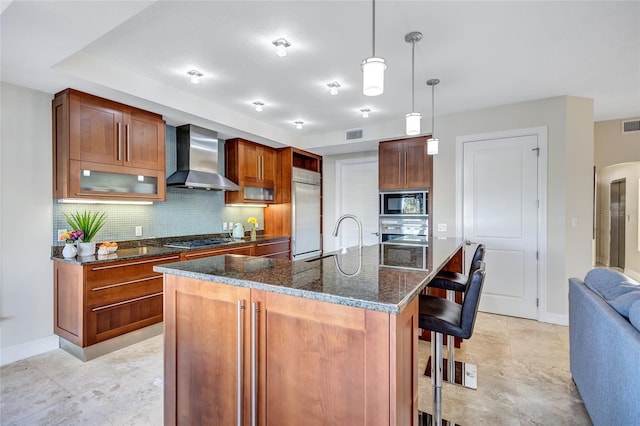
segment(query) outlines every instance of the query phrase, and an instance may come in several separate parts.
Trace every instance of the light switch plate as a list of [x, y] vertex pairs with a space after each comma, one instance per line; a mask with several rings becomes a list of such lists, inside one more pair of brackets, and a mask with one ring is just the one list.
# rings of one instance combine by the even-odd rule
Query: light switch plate
[[57, 232], [57, 239], [60, 240], [60, 236], [68, 231], [65, 229], [58, 229]]
[[445, 223], [439, 223], [438, 226], [438, 232], [446, 232], [447, 230], [447, 224]]
[[228, 227], [227, 222], [223, 222], [222, 226], [224, 231], [228, 230]]
[[140, 237], [138, 236], [142, 236], [142, 226], [135, 226], [135, 236]]

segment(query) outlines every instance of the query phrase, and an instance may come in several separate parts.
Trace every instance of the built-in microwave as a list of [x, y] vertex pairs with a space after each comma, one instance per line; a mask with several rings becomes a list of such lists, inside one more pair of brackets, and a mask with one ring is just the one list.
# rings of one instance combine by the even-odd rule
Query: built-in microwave
[[428, 191], [407, 191], [405, 192], [380, 192], [380, 215], [428, 215]]

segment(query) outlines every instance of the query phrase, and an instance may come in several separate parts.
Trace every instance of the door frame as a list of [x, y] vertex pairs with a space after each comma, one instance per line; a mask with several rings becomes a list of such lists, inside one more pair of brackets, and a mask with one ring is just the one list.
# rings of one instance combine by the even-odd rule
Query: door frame
[[456, 234], [464, 237], [463, 214], [463, 197], [464, 143], [468, 143], [489, 140], [536, 135], [539, 149], [537, 173], [538, 177], [537, 186], [538, 190], [537, 239], [538, 243], [537, 284], [538, 301], [537, 306], [537, 319], [542, 321], [555, 322], [549, 318], [546, 312], [547, 300], [547, 192], [548, 130], [546, 126], [527, 128], [460, 136], [456, 136]]

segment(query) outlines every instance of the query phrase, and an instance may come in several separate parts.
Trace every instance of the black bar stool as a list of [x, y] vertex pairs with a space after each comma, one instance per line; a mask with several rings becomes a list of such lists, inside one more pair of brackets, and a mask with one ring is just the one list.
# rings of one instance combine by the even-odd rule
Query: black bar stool
[[[479, 262], [484, 261], [485, 252], [485, 248], [484, 244], [478, 244], [472, 258], [469, 271], [467, 275], [451, 271], [441, 271], [426, 285], [429, 287], [442, 289], [446, 290], [448, 300], [455, 302], [455, 292], [464, 292], [466, 288], [467, 284], [473, 273], [479, 266]], [[477, 388], [475, 380], [465, 380], [464, 373], [465, 369], [472, 370], [476, 369], [474, 365], [468, 364], [456, 363], [454, 355], [455, 348], [453, 336], [447, 335], [447, 378], [450, 383], [457, 383], [456, 378], [457, 365], [463, 373], [459, 384], [473, 389]]]
[[443, 373], [442, 352], [443, 334], [468, 340], [472, 335], [485, 276], [485, 263], [481, 261], [478, 267], [472, 274], [466, 285], [463, 303], [460, 305], [443, 298], [423, 294], [419, 294], [419, 327], [431, 331], [431, 378], [433, 393], [433, 424], [439, 426], [442, 421], [442, 377]]

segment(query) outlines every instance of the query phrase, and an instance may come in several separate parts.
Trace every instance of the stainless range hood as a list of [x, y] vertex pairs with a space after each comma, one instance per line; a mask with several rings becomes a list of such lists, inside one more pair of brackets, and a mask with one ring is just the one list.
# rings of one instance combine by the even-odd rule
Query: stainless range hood
[[198, 189], [232, 191], [238, 191], [240, 187], [220, 174], [218, 170], [218, 154], [219, 144], [216, 132], [193, 125], [188, 124], [176, 127], [177, 145], [177, 171], [167, 178], [167, 186]]

